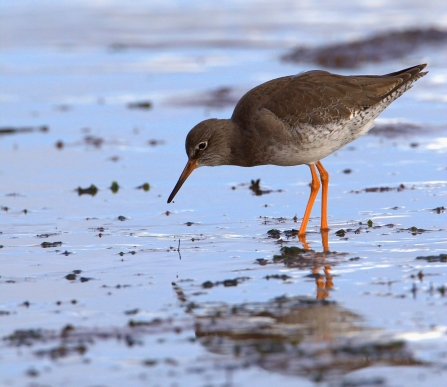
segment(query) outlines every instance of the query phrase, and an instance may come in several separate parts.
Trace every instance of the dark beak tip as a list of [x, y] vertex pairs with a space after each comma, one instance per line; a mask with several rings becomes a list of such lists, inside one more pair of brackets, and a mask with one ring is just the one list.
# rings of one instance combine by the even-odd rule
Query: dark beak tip
[[180, 189], [181, 187], [188, 177], [197, 166], [197, 165], [195, 160], [189, 160], [184, 169], [178, 181], [170, 195], [167, 201], [167, 203], [171, 203], [177, 193]]

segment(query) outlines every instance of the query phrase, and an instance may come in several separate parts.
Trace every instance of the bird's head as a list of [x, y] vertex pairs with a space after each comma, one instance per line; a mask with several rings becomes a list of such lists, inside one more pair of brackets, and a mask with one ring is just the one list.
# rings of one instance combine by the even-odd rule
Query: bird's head
[[172, 201], [174, 197], [193, 170], [201, 166], [215, 166], [228, 164], [231, 156], [231, 150], [229, 144], [232, 138], [232, 132], [233, 124], [230, 120], [214, 119], [208, 119], [197, 124], [187, 135], [185, 145], [188, 161], [177, 183], [168, 199], [168, 204]]

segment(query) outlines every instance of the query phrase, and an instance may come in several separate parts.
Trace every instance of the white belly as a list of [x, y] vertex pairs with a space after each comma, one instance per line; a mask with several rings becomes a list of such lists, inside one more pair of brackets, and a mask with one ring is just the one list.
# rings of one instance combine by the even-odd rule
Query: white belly
[[272, 155], [270, 161], [271, 164], [283, 166], [289, 166], [305, 164], [312, 164], [326, 157], [361, 136], [367, 133], [374, 125], [374, 120], [380, 112], [378, 112], [373, 118], [361, 120], [365, 125], [359, 125], [360, 121], [353, 118], [345, 123], [345, 125], [331, 124], [324, 127], [313, 127], [309, 125], [306, 127], [301, 127], [295, 138], [290, 141], [287, 145], [283, 144], [273, 144], [268, 151]]

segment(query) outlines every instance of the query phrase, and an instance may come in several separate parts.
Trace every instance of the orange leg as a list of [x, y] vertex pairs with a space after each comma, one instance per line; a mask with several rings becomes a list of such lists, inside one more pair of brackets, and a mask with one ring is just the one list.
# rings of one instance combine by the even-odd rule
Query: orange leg
[[299, 236], [305, 235], [306, 230], [309, 219], [313, 205], [320, 187], [320, 182], [318, 178], [314, 163], [309, 165], [311, 171], [312, 177], [311, 187], [311, 191], [303, 218], [299, 232]]
[[319, 172], [322, 185], [322, 196], [321, 219], [321, 231], [327, 231], [329, 230], [327, 218], [327, 211], [328, 193], [329, 175], [319, 160], [316, 164]]
[[299, 240], [302, 244], [304, 249], [306, 249], [306, 250], [310, 249], [308, 242], [307, 242], [305, 234], [298, 234], [298, 238]]
[[328, 230], [321, 230], [321, 234], [323, 249], [323, 251], [327, 252], [331, 250], [329, 250], [328, 237]]

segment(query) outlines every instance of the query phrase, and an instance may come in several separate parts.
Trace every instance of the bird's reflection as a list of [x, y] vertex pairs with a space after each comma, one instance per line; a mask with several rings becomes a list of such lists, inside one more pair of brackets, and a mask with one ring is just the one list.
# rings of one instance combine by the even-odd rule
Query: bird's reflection
[[315, 278], [317, 292], [316, 297], [295, 296], [291, 297], [281, 296], [262, 302], [231, 304], [224, 302], [218, 303], [198, 302], [196, 289], [191, 290], [191, 296], [177, 284], [173, 284], [178, 300], [188, 313], [194, 316], [196, 337], [209, 352], [230, 356], [232, 367], [251, 365], [259, 366], [269, 371], [302, 376], [315, 380], [328, 380], [354, 370], [381, 364], [392, 365], [413, 365], [422, 364], [411, 355], [404, 342], [394, 339], [384, 331], [366, 326], [361, 316], [327, 299], [333, 284], [330, 266], [346, 254], [325, 251], [319, 252], [294, 246], [283, 246], [273, 258], [264, 264], [280, 264], [299, 270], [310, 270], [308, 277]]
[[[183, 303], [187, 312], [194, 315], [196, 338], [209, 351], [216, 354], [226, 355], [225, 362], [230, 362], [229, 368], [257, 366], [272, 372], [306, 377], [312, 380], [332, 380], [354, 370], [379, 365], [418, 365], [422, 363], [413, 357], [403, 341], [392, 339], [380, 330], [369, 328], [364, 325], [360, 316], [332, 302], [304, 297], [286, 297], [282, 296], [265, 302], [236, 304], [232, 305], [225, 303], [216, 304], [191, 302]], [[181, 294], [179, 300], [185, 297], [184, 291], [174, 284], [177, 294]]]

